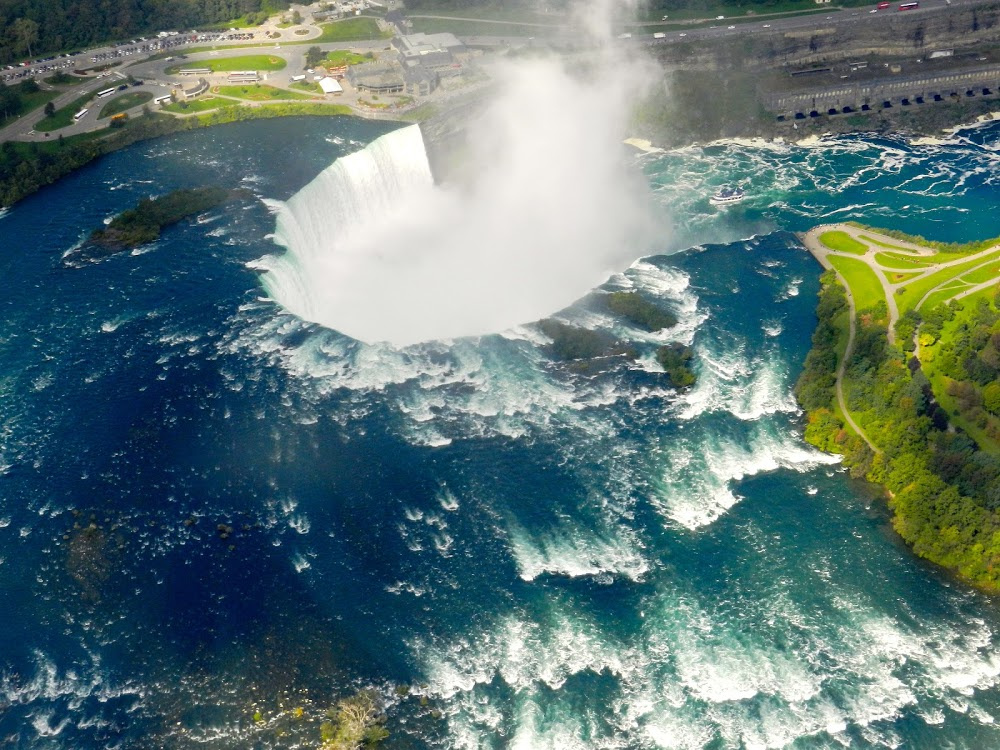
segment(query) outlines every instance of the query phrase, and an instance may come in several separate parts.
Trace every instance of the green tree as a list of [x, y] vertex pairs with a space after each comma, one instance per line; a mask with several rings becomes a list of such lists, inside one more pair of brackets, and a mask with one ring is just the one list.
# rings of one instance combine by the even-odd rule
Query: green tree
[[53, 102], [50, 101], [45, 104], [44, 109], [44, 113], [46, 117], [51, 117], [55, 114], [56, 108]]
[[993, 382], [983, 388], [982, 395], [983, 403], [987, 411], [995, 415], [1000, 415], [1000, 383]]
[[307, 50], [305, 58], [306, 68], [314, 68], [325, 58], [325, 54], [321, 48], [317, 46], [312, 46]]
[[15, 48], [20, 51], [26, 51], [29, 58], [32, 56], [32, 47], [39, 39], [39, 25], [31, 19], [22, 17], [15, 20], [11, 26], [11, 30], [15, 43]]

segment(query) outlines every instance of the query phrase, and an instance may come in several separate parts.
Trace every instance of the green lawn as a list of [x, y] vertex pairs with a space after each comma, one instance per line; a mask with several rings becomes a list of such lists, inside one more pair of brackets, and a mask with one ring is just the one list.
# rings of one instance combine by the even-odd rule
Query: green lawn
[[970, 287], [957, 281], [954, 285], [949, 285], [933, 292], [921, 308], [925, 309], [931, 309], [948, 301], [964, 290]]
[[885, 248], [896, 250], [901, 250], [905, 252], [912, 252], [912, 250], [904, 247], [886, 242], [864, 235], [859, 235], [861, 239], [870, 244]]
[[901, 314], [917, 305], [926, 293], [937, 286], [943, 284], [951, 279], [957, 278], [968, 272], [987, 260], [1000, 258], [1000, 250], [986, 257], [942, 269], [927, 276], [903, 288], [904, 290], [897, 298], [898, 307]]
[[901, 253], [892, 253], [880, 252], [875, 254], [875, 260], [881, 265], [887, 268], [907, 270], [917, 268], [925, 268], [934, 264], [934, 256], [920, 256]]
[[48, 77], [44, 78], [44, 82], [50, 85], [61, 86], [74, 86], [92, 79], [90, 79], [60, 72]]
[[73, 121], [73, 115], [86, 105], [92, 99], [93, 93], [87, 93], [78, 98], [68, 105], [56, 110], [52, 117], [44, 117], [35, 124], [35, 130], [41, 132], [50, 132], [70, 125]]
[[851, 290], [857, 310], [861, 311], [872, 307], [879, 302], [885, 300], [881, 284], [874, 271], [864, 261], [838, 256], [828, 256], [829, 260], [836, 270], [843, 276]]
[[214, 109], [225, 104], [232, 104], [229, 101], [211, 96], [207, 96], [184, 102], [173, 102], [162, 107], [165, 111], [184, 114], [185, 113], [196, 113]]
[[862, 255], [868, 250], [868, 246], [863, 243], [856, 240], [847, 233], [842, 231], [828, 231], [821, 234], [819, 237], [820, 242], [832, 250], [858, 255]]
[[290, 84], [291, 88], [307, 92], [311, 94], [319, 95], [323, 93], [321, 88], [318, 83], [311, 81], [298, 81]]
[[308, 99], [313, 98], [306, 94], [277, 88], [272, 86], [256, 84], [258, 85], [233, 85], [213, 87], [212, 92], [225, 96], [253, 101]]
[[242, 56], [190, 62], [168, 68], [165, 72], [172, 74], [189, 69], [207, 68], [215, 72], [254, 70], [276, 71], [284, 69], [288, 63], [283, 58], [270, 55], [247, 55]]
[[[46, 103], [57, 97], [62, 92], [56, 91], [41, 91], [28, 94], [22, 93], [18, 90], [19, 102], [19, 106], [17, 111], [8, 118], [0, 118], [0, 128], [17, 119], [18, 116], [22, 116], [43, 107]], [[14, 87], [16, 91], [18, 87]]]
[[919, 276], [919, 272], [884, 272], [890, 283], [897, 284]]
[[1000, 266], [996, 263], [991, 263], [968, 273], [962, 276], [962, 280], [970, 284], [974, 285], [985, 282], [989, 280], [1000, 276]]
[[342, 66], [360, 64], [375, 59], [372, 54], [364, 55], [348, 50], [335, 50], [328, 53], [321, 64], [337, 67]]
[[153, 98], [153, 94], [148, 91], [133, 91], [121, 95], [113, 99], [104, 106], [97, 119], [103, 119], [125, 111], [133, 107], [140, 105], [149, 101]]
[[264, 105], [257, 107], [248, 107], [235, 104], [218, 108], [219, 109], [197, 116], [200, 123], [205, 126], [216, 125], [230, 122], [288, 116], [335, 116], [352, 115], [353, 111], [348, 106], [318, 102], [287, 102]]
[[320, 25], [323, 34], [317, 38], [308, 40], [308, 44], [318, 44], [345, 41], [391, 38], [391, 32], [382, 32], [375, 19], [366, 17], [356, 17], [344, 20]]

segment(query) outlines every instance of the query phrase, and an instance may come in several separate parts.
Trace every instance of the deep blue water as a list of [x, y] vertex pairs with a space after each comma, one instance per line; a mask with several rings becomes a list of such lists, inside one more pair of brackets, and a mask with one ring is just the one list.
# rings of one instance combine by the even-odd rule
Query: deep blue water
[[[1000, 615], [995, 602], [915, 559], [893, 534], [879, 495], [804, 444], [791, 388], [810, 343], [819, 269], [791, 234], [823, 221], [852, 219], [950, 241], [999, 236], [998, 128], [976, 130], [935, 146], [856, 137], [810, 145], [726, 144], [635, 158], [675, 228], [661, 246], [559, 317], [627, 339], [643, 353], [637, 363], [612, 361], [586, 373], [551, 360], [532, 325], [499, 335], [412, 347], [367, 346], [289, 316], [264, 298], [252, 262], [273, 251], [274, 218], [261, 199], [287, 199], [339, 155], [356, 150], [392, 126], [345, 119], [242, 123], [149, 143], [106, 157], [0, 215], [0, 746], [16, 748], [289, 748], [317, 746], [322, 713], [342, 695], [373, 686], [387, 703], [390, 748], [1000, 748]], [[90, 230], [144, 196], [207, 183], [247, 187], [254, 195], [167, 230], [156, 244], [90, 264], [76, 250]], [[603, 311], [599, 294], [614, 288], [638, 288], [681, 319], [668, 334], [646, 335]], [[682, 396], [665, 387], [652, 353], [669, 339], [693, 344], [699, 384]], [[751, 197], [720, 213], [706, 203], [715, 187], [742, 180]]]

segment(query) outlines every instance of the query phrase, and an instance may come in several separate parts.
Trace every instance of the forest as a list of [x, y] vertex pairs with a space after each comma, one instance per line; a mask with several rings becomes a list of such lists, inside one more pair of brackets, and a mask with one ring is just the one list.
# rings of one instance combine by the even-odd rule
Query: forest
[[[849, 314], [844, 291], [833, 272], [823, 274], [813, 345], [795, 391], [808, 416], [806, 439], [821, 449], [842, 454], [853, 475], [884, 485], [889, 494], [894, 527], [919, 555], [955, 571], [973, 583], [993, 590], [1000, 588], [1000, 463], [997, 443], [986, 435], [981, 444], [960, 426], [964, 423], [986, 424], [991, 409], [1000, 409], [1000, 388], [995, 387], [1000, 371], [1000, 321], [995, 288], [988, 295], [939, 305], [919, 316], [902, 317], [897, 325], [898, 340], [908, 341], [907, 332], [918, 331], [924, 360], [932, 353], [933, 362], [922, 362], [903, 347], [888, 345], [885, 302], [857, 313], [857, 344], [847, 365], [845, 389], [847, 408], [875, 446], [874, 451], [846, 426], [835, 398], [835, 372]], [[939, 401], [925, 372], [932, 370], [948, 392], [965, 393], [946, 409]]]
[[87, 48], [107, 41], [120, 40], [161, 30], [182, 30], [229, 22], [251, 15], [260, 20], [258, 14], [276, 12], [287, 9], [288, 0], [113, 0], [0, 0], [0, 66], [58, 52]]

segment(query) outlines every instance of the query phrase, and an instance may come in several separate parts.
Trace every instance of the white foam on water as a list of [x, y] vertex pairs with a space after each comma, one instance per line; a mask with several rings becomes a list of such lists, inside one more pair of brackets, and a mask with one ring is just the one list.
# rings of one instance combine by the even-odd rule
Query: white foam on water
[[744, 441], [705, 432], [695, 437], [681, 436], [673, 439], [666, 449], [664, 466], [651, 500], [652, 505], [670, 522], [692, 530], [711, 524], [740, 500], [731, 487], [733, 482], [765, 472], [786, 469], [804, 472], [825, 464], [839, 463], [838, 457], [822, 453], [806, 445], [790, 428], [776, 426], [767, 422], [758, 422], [752, 426]]
[[415, 644], [416, 650], [425, 654], [424, 665], [429, 693], [446, 698], [471, 691], [478, 685], [487, 685], [497, 678], [516, 690], [528, 689], [536, 685], [544, 685], [553, 690], [559, 690], [570, 676], [583, 672], [621, 674], [625, 671], [625, 660], [629, 657], [591, 622], [570, 612], [552, 611], [544, 621], [536, 622], [514, 615], [504, 617], [492, 631], [445, 643]]
[[[523, 738], [526, 747], [633, 747], [702, 749], [709, 746], [770, 750], [795, 746], [852, 748], [858, 735], [869, 748], [900, 748], [902, 740], [889, 723], [910, 714], [936, 725], [956, 711], [987, 727], [995, 718], [976, 700], [976, 693], [999, 683], [997, 639], [984, 622], [955, 617], [949, 622], [906, 621], [886, 613], [896, 605], [879, 601], [812, 571], [815, 583], [770, 588], [755, 598], [721, 599], [716, 592], [682, 592], [673, 581], [662, 584], [640, 602], [642, 629], [624, 637], [615, 621], [603, 627], [580, 616], [564, 598], [549, 597], [549, 608], [532, 614], [513, 614], [460, 638], [426, 640], [411, 644], [423, 665], [428, 693], [438, 701], [449, 725], [448, 747], [487, 748], [498, 735]], [[609, 676], [616, 686], [610, 698], [591, 696], [571, 676]]]
[[443, 510], [450, 512], [456, 512], [459, 508], [459, 500], [449, 488], [444, 487], [437, 493], [436, 497]]
[[676, 399], [675, 415], [682, 420], [692, 420], [706, 413], [727, 412], [744, 421], [754, 421], [768, 415], [779, 413], [798, 413], [798, 407], [791, 389], [787, 367], [777, 352], [770, 350], [753, 357], [747, 354], [747, 344], [736, 337], [729, 336], [726, 346], [717, 341], [701, 342], [695, 346], [698, 378], [694, 386]]
[[649, 570], [650, 566], [641, 553], [642, 545], [633, 533], [623, 528], [603, 537], [591, 532], [584, 532], [577, 529], [552, 532], [539, 536], [533, 536], [521, 528], [514, 528], [509, 533], [509, 542], [522, 580], [531, 581], [542, 575], [560, 575], [569, 577], [600, 576], [606, 575], [622, 577], [639, 582]]

